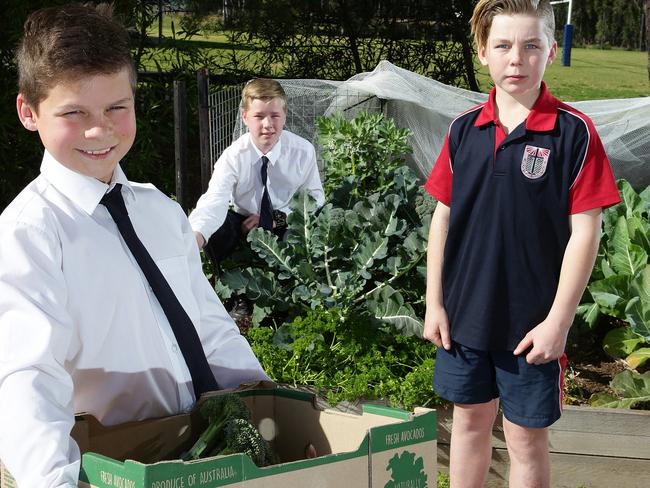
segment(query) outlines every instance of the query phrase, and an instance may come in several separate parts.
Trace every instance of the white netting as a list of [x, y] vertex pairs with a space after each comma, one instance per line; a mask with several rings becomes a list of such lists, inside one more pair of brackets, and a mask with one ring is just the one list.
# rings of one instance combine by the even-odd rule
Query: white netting
[[[409, 128], [413, 133], [411, 141], [414, 151], [411, 165], [423, 179], [428, 175], [441, 148], [448, 125], [455, 116], [465, 110], [486, 100], [487, 95], [445, 85], [436, 81], [400, 68], [383, 60], [373, 71], [357, 75], [344, 82], [316, 80], [279, 80], [289, 97], [287, 124], [288, 129], [316, 143], [315, 117], [341, 111], [352, 117], [361, 110], [374, 112], [381, 111], [394, 119], [398, 127]], [[593, 121], [602, 139], [613, 167], [616, 178], [625, 178], [637, 189], [650, 185], [650, 97], [641, 98], [571, 102], [571, 106], [588, 115]], [[234, 137], [238, 137], [245, 129], [239, 120], [235, 125]]]

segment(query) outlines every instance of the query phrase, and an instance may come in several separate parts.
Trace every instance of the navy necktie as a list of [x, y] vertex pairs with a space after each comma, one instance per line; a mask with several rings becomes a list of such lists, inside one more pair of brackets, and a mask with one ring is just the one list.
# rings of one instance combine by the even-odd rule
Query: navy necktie
[[100, 203], [105, 206], [116, 224], [124, 240], [150, 285], [170, 324], [192, 377], [194, 392], [197, 400], [203, 392], [218, 390], [218, 386], [209, 365], [195, 327], [160, 270], [138, 237], [130, 219], [121, 192], [121, 184], [116, 184], [114, 188], [101, 199]]
[[267, 186], [267, 174], [269, 159], [265, 156], [261, 156], [262, 164], [260, 173], [263, 186], [263, 193], [261, 202], [260, 213], [259, 226], [266, 230], [272, 231], [273, 227], [273, 210]]

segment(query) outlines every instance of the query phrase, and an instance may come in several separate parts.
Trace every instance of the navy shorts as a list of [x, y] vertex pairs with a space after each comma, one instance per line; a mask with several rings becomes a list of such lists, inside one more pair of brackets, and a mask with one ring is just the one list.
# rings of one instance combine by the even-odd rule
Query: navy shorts
[[485, 403], [498, 398], [504, 415], [510, 422], [524, 427], [535, 428], [547, 427], [560, 418], [562, 410], [563, 375], [566, 364], [566, 356], [542, 365], [531, 365], [526, 362], [525, 354], [514, 356], [511, 351], [483, 351], [472, 349], [456, 343], [452, 343], [452, 348], [448, 351], [441, 347], [437, 349], [437, 355], [433, 383], [434, 390], [442, 397], [452, 402], [460, 404], [474, 404]]

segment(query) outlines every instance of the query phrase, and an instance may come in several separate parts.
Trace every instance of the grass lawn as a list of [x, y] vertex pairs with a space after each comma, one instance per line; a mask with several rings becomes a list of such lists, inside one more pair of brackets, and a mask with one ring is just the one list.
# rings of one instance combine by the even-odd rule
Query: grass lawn
[[[561, 66], [561, 51], [554, 62], [547, 70], [544, 78], [549, 88], [554, 95], [563, 101], [626, 98], [650, 96], [650, 84], [648, 80], [647, 59], [647, 53], [636, 51], [627, 51], [615, 49], [605, 50], [586, 48], [573, 48], [571, 52], [571, 66]], [[481, 66], [477, 74], [482, 90], [488, 92], [490, 87], [487, 69]]]
[[[182, 14], [175, 13], [177, 14], [167, 14], [163, 16], [163, 21], [162, 32], [164, 38], [173, 38], [175, 33], [176, 40], [179, 40], [183, 38], [181, 23]], [[224, 43], [228, 43], [227, 36], [223, 33], [205, 33], [201, 32], [190, 40], [205, 43], [205, 45]], [[153, 38], [157, 38], [159, 33], [157, 20], [148, 30], [148, 35]]]

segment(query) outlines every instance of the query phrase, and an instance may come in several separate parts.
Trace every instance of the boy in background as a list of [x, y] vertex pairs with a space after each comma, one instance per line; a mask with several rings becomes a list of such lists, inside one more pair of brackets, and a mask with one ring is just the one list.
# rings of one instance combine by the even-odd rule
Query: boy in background
[[[106, 425], [177, 414], [191, 410], [198, 396], [212, 387], [232, 388], [245, 382], [269, 379], [203, 274], [194, 234], [182, 209], [151, 185], [128, 182], [119, 163], [133, 145], [136, 129], [134, 103], [136, 72], [130, 55], [128, 32], [110, 17], [110, 7], [69, 5], [38, 10], [28, 17], [17, 55], [19, 75], [18, 115], [26, 130], [37, 131], [45, 148], [40, 175], [23, 190], [0, 216], [0, 412], [0, 458], [21, 487], [77, 487], [80, 464], [80, 450], [70, 435], [76, 412], [87, 412]], [[182, 345], [190, 338], [196, 338], [192, 352]], [[197, 375], [196, 360], [203, 367]]]
[[433, 388], [444, 398], [454, 402], [450, 458], [451, 487], [481, 487], [485, 481], [491, 461], [491, 434], [499, 400], [510, 461], [510, 487], [549, 487], [548, 427], [561, 416], [565, 341], [578, 304], [590, 276], [599, 243], [602, 209], [620, 201], [611, 168], [596, 130], [589, 118], [553, 97], [542, 80], [545, 69], [556, 57], [553, 10], [548, 0], [478, 0], [470, 23], [481, 63], [488, 67], [494, 86], [486, 103], [462, 113], [451, 124], [442, 150], [425, 187], [439, 201], [433, 216], [428, 245], [428, 269], [424, 337], [439, 346]]
[[[242, 119], [249, 131], [232, 143], [217, 160], [208, 189], [200, 198], [189, 217], [199, 248], [204, 248], [217, 272], [223, 259], [230, 255], [242, 239], [253, 229], [260, 226], [282, 238], [286, 229], [286, 219], [293, 195], [305, 189], [314, 197], [319, 207], [324, 204], [324, 193], [318, 170], [314, 146], [308, 141], [284, 129], [287, 109], [287, 97], [281, 85], [276, 80], [259, 78], [249, 82], [242, 91]], [[232, 201], [233, 209], [228, 208]]]

